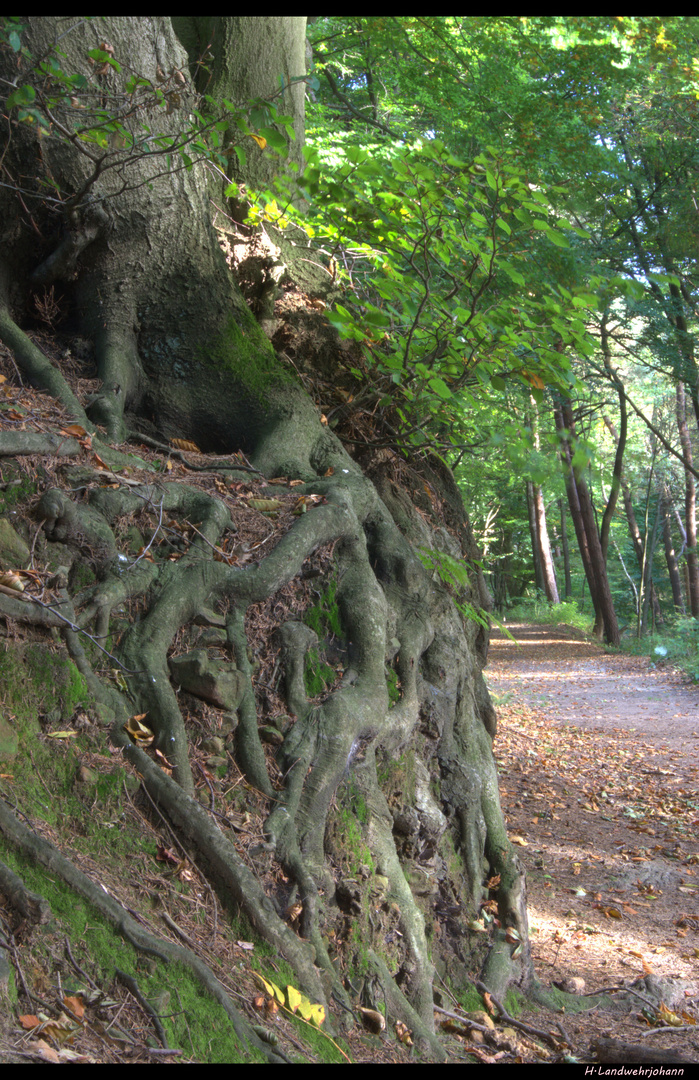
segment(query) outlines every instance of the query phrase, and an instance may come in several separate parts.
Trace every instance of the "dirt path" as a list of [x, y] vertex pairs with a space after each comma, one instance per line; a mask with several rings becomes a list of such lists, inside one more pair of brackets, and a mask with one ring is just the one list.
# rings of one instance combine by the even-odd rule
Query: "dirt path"
[[[519, 644], [494, 634], [486, 674], [498, 713], [499, 726], [494, 748], [501, 770], [503, 804], [512, 841], [518, 844], [527, 870], [532, 941], [537, 972], [544, 985], [581, 977], [586, 993], [656, 976], [677, 978], [677, 1012], [699, 1019], [699, 689], [668, 668], [653, 667], [647, 659], [608, 653], [569, 629], [522, 625], [509, 627]], [[581, 1018], [574, 1023], [581, 1039], [606, 1030], [615, 1037], [637, 1042], [647, 1024], [640, 1015], [645, 1003], [639, 999], [639, 1011], [623, 1022], [602, 1016]], [[653, 1047], [667, 1046], [699, 1058], [699, 1033], [652, 1036]]]

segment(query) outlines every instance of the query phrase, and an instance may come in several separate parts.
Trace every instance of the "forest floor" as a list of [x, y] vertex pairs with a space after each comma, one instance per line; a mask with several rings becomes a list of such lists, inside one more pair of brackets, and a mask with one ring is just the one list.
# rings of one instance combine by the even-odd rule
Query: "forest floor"
[[[499, 718], [494, 750], [501, 772], [501, 796], [511, 840], [517, 845], [527, 870], [529, 916], [535, 969], [544, 986], [556, 985], [585, 994], [634, 986], [638, 1005], [626, 1016], [599, 1011], [561, 1018], [573, 1043], [583, 1048], [600, 1035], [699, 1059], [699, 954], [699, 687], [681, 673], [642, 658], [610, 652], [572, 628], [520, 624], [507, 627], [516, 640], [493, 633], [486, 676]], [[666, 1013], [653, 1007], [645, 989], [660, 980], [674, 988], [674, 1006]], [[658, 1026], [677, 1026], [677, 1032], [650, 1033]]]

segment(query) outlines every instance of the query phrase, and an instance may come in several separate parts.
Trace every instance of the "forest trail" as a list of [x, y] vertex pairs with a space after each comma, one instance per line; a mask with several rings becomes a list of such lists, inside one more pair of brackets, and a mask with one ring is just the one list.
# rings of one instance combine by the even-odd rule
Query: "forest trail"
[[[570, 628], [520, 624], [508, 626], [517, 643], [494, 632], [485, 674], [499, 718], [494, 750], [501, 774], [501, 797], [510, 836], [526, 866], [533, 953], [538, 976], [546, 986], [572, 976], [585, 979], [584, 993], [622, 985], [651, 974], [691, 981], [677, 984], [683, 1007], [696, 1017], [699, 1008], [699, 691], [684, 675], [641, 658], [611, 653]], [[617, 1038], [637, 1041], [640, 1019], [614, 1020], [599, 1015], [574, 1019], [581, 1040], [606, 1026]], [[696, 1054], [697, 1036], [654, 1036], [653, 1046], [667, 1045]]]
[[647, 658], [608, 652], [572, 628], [518, 624], [507, 628], [516, 640], [510, 641], [500, 632], [493, 632], [486, 675], [497, 698], [513, 692], [531, 704], [541, 706], [552, 721], [576, 725], [588, 730], [597, 729], [608, 732], [620, 729], [636, 733], [640, 738], [658, 741], [694, 756], [699, 752], [699, 686], [689, 682], [688, 677], [659, 662], [655, 664]]

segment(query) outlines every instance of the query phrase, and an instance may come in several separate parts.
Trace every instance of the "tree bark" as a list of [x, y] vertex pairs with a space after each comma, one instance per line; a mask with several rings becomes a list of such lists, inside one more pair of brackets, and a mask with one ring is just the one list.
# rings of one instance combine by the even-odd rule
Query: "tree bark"
[[564, 566], [565, 594], [565, 599], [568, 600], [572, 598], [572, 584], [570, 562], [570, 556], [565, 508], [565, 500], [561, 497], [558, 501], [560, 516], [561, 544]]
[[620, 647], [620, 635], [606, 571], [606, 567], [587, 486], [581, 475], [576, 475], [572, 461], [571, 438], [574, 434], [574, 421], [570, 402], [564, 399], [555, 408], [555, 420], [561, 443], [561, 456], [569, 505], [595, 613], [604, 629], [605, 640], [611, 645]]
[[[697, 555], [696, 488], [694, 477], [689, 469], [685, 468], [685, 501], [686, 559], [689, 607], [693, 618], [699, 617], [699, 559]], [[676, 386], [676, 414], [678, 430], [684, 460], [691, 467], [693, 459], [691, 443], [687, 424], [685, 392], [683, 383], [678, 382]]]
[[685, 614], [685, 607], [682, 592], [680, 573], [673, 540], [670, 519], [672, 504], [671, 494], [667, 484], [663, 483], [659, 494], [662, 519], [665, 556], [672, 593], [674, 610], [679, 614]]

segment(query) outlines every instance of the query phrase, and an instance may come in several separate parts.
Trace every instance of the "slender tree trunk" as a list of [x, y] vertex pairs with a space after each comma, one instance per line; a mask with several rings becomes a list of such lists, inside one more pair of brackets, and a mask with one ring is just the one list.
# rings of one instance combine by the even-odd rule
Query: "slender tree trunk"
[[[541, 485], [527, 480], [527, 495], [535, 563], [538, 570], [537, 587], [539, 587], [539, 576], [541, 581], [541, 587], [549, 603], [556, 604], [560, 603], [546, 519], [545, 507]], [[532, 429], [535, 449], [540, 450], [539, 423], [537, 402], [530, 396], [530, 410], [528, 418]]]
[[654, 556], [658, 540], [661, 514], [659, 502], [656, 509], [655, 521], [652, 534], [649, 539], [647, 529], [645, 545], [642, 584], [642, 594], [639, 604], [639, 637], [647, 631], [647, 622], [649, 603], [655, 596], [652, 579], [652, 569]]
[[[696, 485], [692, 473], [685, 467], [685, 504], [686, 558], [689, 604], [692, 617], [699, 617], [699, 561], [697, 557], [696, 502]], [[676, 389], [676, 411], [678, 430], [684, 460], [688, 465], [692, 465], [692, 449], [687, 425], [685, 387], [678, 381]]]
[[588, 488], [582, 476], [576, 474], [572, 465], [571, 436], [574, 432], [574, 423], [570, 401], [563, 401], [555, 409], [556, 426], [561, 438], [561, 451], [569, 504], [597, 622], [601, 623], [607, 643], [616, 647], [620, 646], [620, 636], [600, 541]]
[[565, 596], [566, 601], [572, 597], [572, 584], [570, 562], [570, 553], [568, 540], [566, 515], [565, 506], [565, 499], [561, 497], [558, 502], [560, 513], [561, 543], [564, 564]]
[[679, 614], [684, 614], [686, 610], [682, 594], [680, 574], [671, 531], [670, 520], [671, 497], [668, 485], [663, 484], [660, 496], [660, 502], [666, 563], [672, 592], [674, 609]]
[[537, 529], [537, 537], [539, 548], [539, 557], [543, 581], [544, 591], [548, 602], [554, 604], [560, 603], [546, 519], [545, 506], [541, 486], [534, 484], [533, 489], [534, 510]]
[[[624, 478], [623, 471], [619, 471], [618, 477], [628, 528], [641, 578], [641, 591], [642, 591], [644, 567], [644, 541], [636, 519], [631, 492]], [[664, 622], [656, 591], [651, 580], [649, 587], [655, 622], [660, 625]], [[615, 441], [619, 438], [614, 424], [605, 415], [604, 422]], [[635, 597], [638, 614], [638, 592], [636, 592]], [[624, 566], [625, 573], [628, 577], [628, 572]]]
[[538, 528], [538, 524], [535, 506], [534, 484], [530, 480], [526, 480], [526, 486], [527, 508], [534, 570], [537, 593], [545, 593], [544, 577], [540, 553], [541, 549]]

